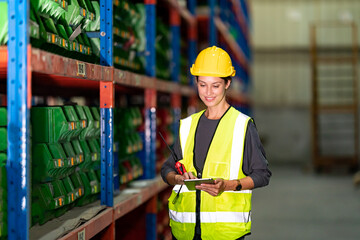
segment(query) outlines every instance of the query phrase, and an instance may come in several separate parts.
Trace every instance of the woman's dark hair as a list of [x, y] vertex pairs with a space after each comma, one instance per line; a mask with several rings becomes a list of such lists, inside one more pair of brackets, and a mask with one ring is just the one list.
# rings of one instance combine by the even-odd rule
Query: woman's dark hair
[[[225, 83], [225, 85], [229, 82], [227, 81], [232, 81], [232, 77], [230, 76], [226, 77], [221, 77], [221, 79], [223, 79]], [[196, 80], [197, 83], [199, 76], [195, 76]]]
[[232, 77], [230, 76], [226, 77], [220, 77], [225, 81], [225, 85], [227, 85], [228, 81], [231, 81], [232, 79]]

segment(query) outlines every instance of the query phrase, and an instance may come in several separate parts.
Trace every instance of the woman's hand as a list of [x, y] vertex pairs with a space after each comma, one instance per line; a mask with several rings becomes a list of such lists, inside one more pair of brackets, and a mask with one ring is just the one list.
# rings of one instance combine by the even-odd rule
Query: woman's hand
[[228, 180], [224, 180], [219, 178], [217, 179], [215, 179], [215, 184], [203, 184], [205, 183], [196, 186], [196, 189], [204, 191], [208, 193], [213, 196], [217, 196], [224, 191], [226, 186], [226, 181]]
[[[186, 172], [182, 175], [174, 173], [176, 172], [172, 172], [168, 174], [167, 179], [170, 184], [172, 185], [183, 184], [185, 179], [196, 179], [196, 177], [191, 173], [193, 172]], [[169, 179], [173, 179], [174, 180], [171, 180]], [[170, 183], [169, 181], [170, 180]]]

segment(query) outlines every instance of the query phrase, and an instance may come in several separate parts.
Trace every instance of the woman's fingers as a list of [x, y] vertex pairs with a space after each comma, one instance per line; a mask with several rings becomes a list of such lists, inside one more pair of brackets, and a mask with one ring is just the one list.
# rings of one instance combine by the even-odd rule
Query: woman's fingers
[[188, 172], [190, 179], [196, 179], [196, 178], [193, 174], [192, 172]]
[[193, 174], [192, 172], [186, 172], [183, 174], [185, 180], [186, 179], [196, 179], [196, 178]]
[[186, 179], [184, 175], [180, 175], [178, 174], [174, 176], [176, 177], [175, 178], [176, 184], [184, 184], [184, 179]]
[[216, 179], [215, 182], [215, 184], [202, 184], [195, 187], [199, 190], [200, 190], [204, 191], [208, 193], [213, 196], [217, 196], [222, 192], [224, 191], [224, 180], [220, 179]]

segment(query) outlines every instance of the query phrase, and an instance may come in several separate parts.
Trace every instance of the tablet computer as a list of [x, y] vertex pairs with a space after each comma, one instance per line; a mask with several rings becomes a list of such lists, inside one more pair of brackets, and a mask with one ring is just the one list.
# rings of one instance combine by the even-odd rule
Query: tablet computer
[[195, 186], [198, 185], [202, 184], [203, 183], [210, 184], [214, 184], [215, 182], [213, 178], [205, 178], [203, 179], [188, 179], [184, 180], [185, 185], [186, 185], [189, 190], [196, 190]]

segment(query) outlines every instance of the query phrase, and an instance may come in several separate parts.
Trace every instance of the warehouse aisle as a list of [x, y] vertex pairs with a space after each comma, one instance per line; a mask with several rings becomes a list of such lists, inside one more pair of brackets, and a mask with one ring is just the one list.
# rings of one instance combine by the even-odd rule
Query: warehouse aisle
[[250, 240], [329, 240], [333, 239], [350, 240], [356, 240], [360, 239], [360, 188], [355, 188], [352, 181], [352, 175], [339, 174], [323, 175], [316, 175], [312, 173], [303, 173], [300, 168], [280, 167], [272, 167], [273, 176], [269, 186], [265, 188], [255, 190], [253, 196], [253, 234], [245, 239]]

